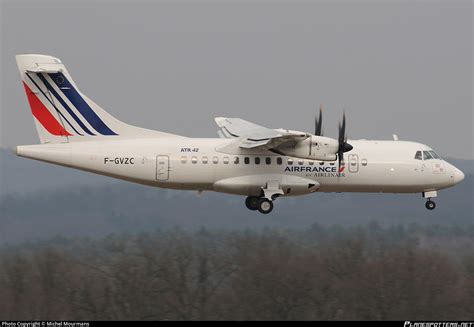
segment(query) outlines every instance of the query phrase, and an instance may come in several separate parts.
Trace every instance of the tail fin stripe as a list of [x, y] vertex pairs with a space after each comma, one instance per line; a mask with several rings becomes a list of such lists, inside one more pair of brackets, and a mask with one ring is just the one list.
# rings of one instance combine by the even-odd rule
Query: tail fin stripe
[[88, 129], [77, 115], [70, 108], [62, 98], [51, 85], [45, 78], [42, 74], [38, 74], [39, 77], [43, 83], [47, 88], [55, 97], [61, 104], [69, 114], [87, 134], [94, 136], [96, 135]]
[[27, 72], [26, 75], [29, 79], [43, 95], [54, 108], [56, 111], [67, 123], [75, 132], [77, 134], [81, 136], [83, 136], [83, 134], [82, 134], [76, 130], [76, 129], [67, 119], [55, 105], [44, 92], [39, 86]]
[[100, 118], [92, 109], [88, 104], [81, 96], [71, 83], [67, 79], [62, 73], [47, 73], [53, 81], [62, 92], [77, 109], [94, 129], [103, 135], [118, 135], [110, 129]]
[[63, 127], [55, 118], [51, 113], [31, 90], [25, 82], [23, 83], [33, 115], [49, 133], [58, 136], [73, 136], [67, 131]]

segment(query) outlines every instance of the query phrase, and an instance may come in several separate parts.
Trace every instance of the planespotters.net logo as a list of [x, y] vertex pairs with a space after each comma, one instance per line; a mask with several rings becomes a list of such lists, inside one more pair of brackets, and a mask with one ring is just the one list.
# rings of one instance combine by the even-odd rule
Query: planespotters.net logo
[[405, 321], [404, 326], [405, 327], [474, 327], [474, 322], [417, 322]]

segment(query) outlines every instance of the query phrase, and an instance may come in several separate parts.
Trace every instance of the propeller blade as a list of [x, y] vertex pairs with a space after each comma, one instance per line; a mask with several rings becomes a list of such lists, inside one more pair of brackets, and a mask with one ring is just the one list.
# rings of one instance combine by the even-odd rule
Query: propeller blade
[[345, 113], [344, 111], [343, 116], [342, 125], [340, 135], [340, 137], [343, 143], [345, 141], [345, 137], [346, 137], [345, 133], [346, 123]]
[[338, 140], [339, 144], [337, 153], [338, 157], [338, 172], [340, 172], [342, 164], [344, 160], [344, 152], [347, 152], [352, 150], [353, 149], [352, 145], [351, 145], [347, 143], [346, 126], [346, 116], [344, 111], [343, 116], [342, 123], [339, 123], [339, 131]]
[[344, 160], [343, 155], [343, 154], [341, 151], [338, 155], [338, 173], [342, 172], [341, 171], [342, 161]]
[[314, 135], [318, 136], [322, 136], [322, 106], [321, 104], [319, 114], [319, 118], [315, 117], [315, 133]]

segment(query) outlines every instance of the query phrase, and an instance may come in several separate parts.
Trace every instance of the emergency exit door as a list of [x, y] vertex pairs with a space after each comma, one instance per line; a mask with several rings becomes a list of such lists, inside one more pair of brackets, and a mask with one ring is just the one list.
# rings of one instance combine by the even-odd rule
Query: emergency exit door
[[169, 157], [165, 155], [159, 155], [157, 156], [156, 165], [156, 179], [159, 181], [164, 181], [168, 180], [169, 176]]

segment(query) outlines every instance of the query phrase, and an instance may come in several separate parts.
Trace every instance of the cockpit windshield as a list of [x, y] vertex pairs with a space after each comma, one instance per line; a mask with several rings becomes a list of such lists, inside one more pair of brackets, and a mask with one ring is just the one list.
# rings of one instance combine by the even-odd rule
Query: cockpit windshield
[[435, 151], [431, 150], [427, 151], [417, 151], [415, 154], [415, 155], [414, 159], [419, 160], [424, 160], [437, 159], [441, 159], [441, 158]]
[[434, 151], [429, 151], [433, 158], [436, 159], [441, 159], [441, 157]]
[[433, 159], [433, 158], [429, 151], [423, 151], [423, 156], [424, 160], [426, 160]]

